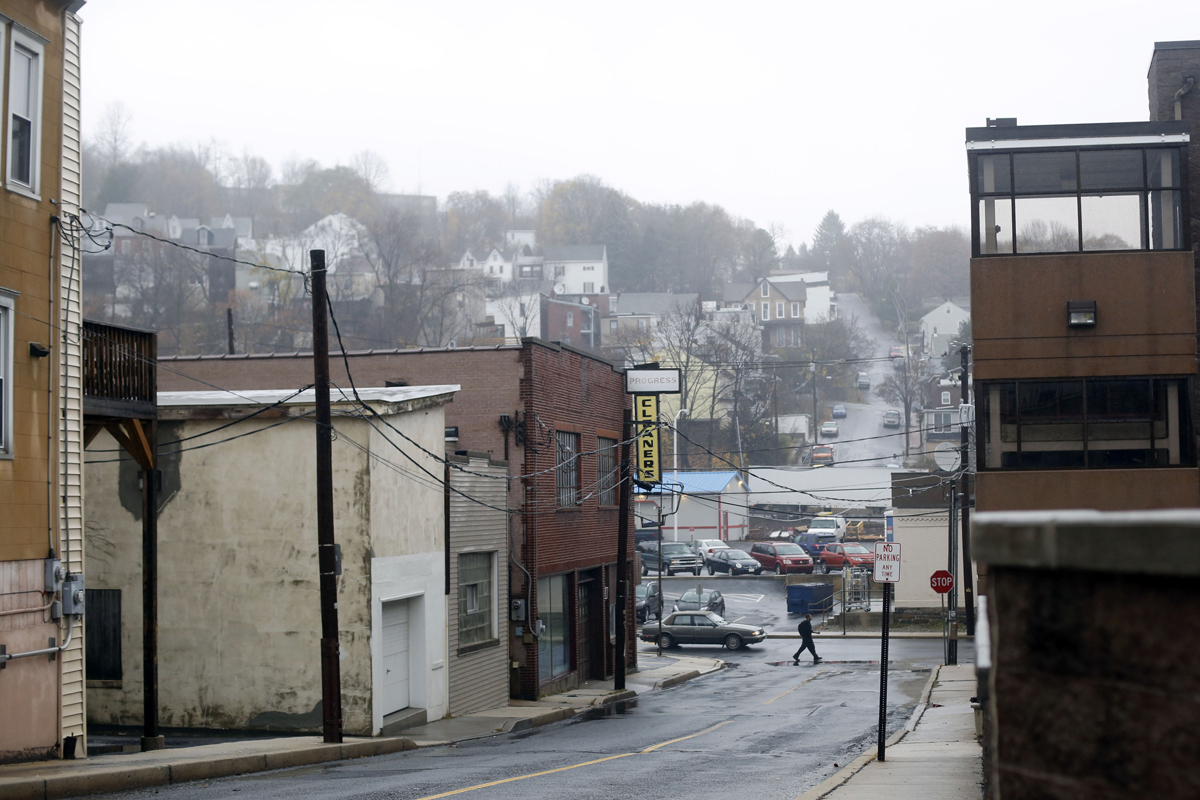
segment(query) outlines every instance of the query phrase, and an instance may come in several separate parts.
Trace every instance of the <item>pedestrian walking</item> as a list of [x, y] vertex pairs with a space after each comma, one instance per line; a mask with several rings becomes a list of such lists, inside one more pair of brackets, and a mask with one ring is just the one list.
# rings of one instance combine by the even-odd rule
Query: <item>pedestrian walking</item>
[[811, 621], [812, 617], [811, 614], [806, 614], [804, 620], [798, 625], [798, 631], [802, 638], [802, 642], [800, 647], [793, 656], [793, 663], [798, 665], [800, 654], [807, 649], [812, 653], [814, 664], [819, 664], [822, 659], [817, 655], [812, 637], [813, 633]]

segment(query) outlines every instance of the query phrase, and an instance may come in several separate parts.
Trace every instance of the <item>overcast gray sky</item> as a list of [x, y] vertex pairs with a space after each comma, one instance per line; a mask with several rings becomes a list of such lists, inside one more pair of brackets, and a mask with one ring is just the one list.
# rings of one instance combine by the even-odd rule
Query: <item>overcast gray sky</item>
[[825, 210], [836, 209], [848, 223], [879, 214], [912, 226], [969, 223], [963, 129], [996, 116], [1017, 116], [1022, 124], [1142, 120], [1148, 118], [1146, 76], [1154, 41], [1200, 38], [1200, 23], [1187, 30], [1180, 22], [1196, 18], [1196, 2], [827, 2], [446, 2], [267, 0], [93, 0], [84, 7], [85, 130], [90, 132], [108, 103], [121, 100], [132, 111], [132, 137], [151, 146], [219, 140], [235, 153], [247, 149], [279, 166], [290, 157], [314, 158], [330, 167], [367, 148], [387, 158], [395, 191], [437, 194], [482, 188], [499, 194], [510, 181], [527, 190], [536, 180], [590, 173], [643, 201], [684, 204], [703, 199], [760, 224], [781, 222], [795, 242], [808, 241]]

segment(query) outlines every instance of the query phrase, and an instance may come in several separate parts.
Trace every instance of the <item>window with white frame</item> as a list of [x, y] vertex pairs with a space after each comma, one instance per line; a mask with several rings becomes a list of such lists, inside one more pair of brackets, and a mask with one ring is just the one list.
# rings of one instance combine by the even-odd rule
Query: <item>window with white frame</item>
[[8, 141], [7, 172], [10, 188], [37, 194], [39, 190], [42, 83], [44, 44], [15, 25], [11, 30], [8, 83]]
[[786, 328], [782, 327], [778, 327], [776, 334], [776, 343], [778, 347], [782, 347], [786, 346]]
[[569, 311], [566, 314], [566, 321], [565, 326], [569, 328], [574, 327], [574, 316], [573, 312]]
[[458, 596], [459, 600], [458, 615], [458, 647], [462, 648], [496, 639], [495, 620], [495, 607], [494, 553], [489, 552], [471, 552], [458, 554]]
[[583, 294], [594, 294], [594, 282], [583, 282]]
[[761, 296], [765, 298], [770, 296], [770, 286], [768, 282], [764, 280], [760, 286]]
[[763, 302], [761, 305], [761, 319], [764, 321], [768, 321], [770, 318], [770, 302]]
[[783, 302], [776, 302], [775, 313], [776, 318], [780, 319], [784, 318], [784, 310], [785, 306]]
[[14, 325], [14, 298], [0, 291], [0, 458], [13, 458], [12, 376], [14, 349], [13, 341]]
[[951, 393], [948, 391], [943, 391], [941, 394], [941, 406], [947, 406], [951, 404]]
[[800, 317], [800, 304], [797, 302], [791, 302], [791, 317], [796, 318]]

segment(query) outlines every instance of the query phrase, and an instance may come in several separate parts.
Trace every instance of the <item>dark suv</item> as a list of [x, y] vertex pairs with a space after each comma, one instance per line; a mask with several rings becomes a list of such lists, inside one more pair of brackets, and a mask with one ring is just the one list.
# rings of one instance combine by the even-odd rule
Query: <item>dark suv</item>
[[792, 540], [801, 547], [815, 562], [824, 546], [837, 542], [836, 533], [830, 530], [817, 532], [812, 531], [799, 533]]
[[642, 561], [642, 576], [647, 575], [652, 570], [663, 572], [670, 576], [678, 572], [689, 572], [695, 575], [700, 575], [703, 564], [702, 560], [686, 544], [679, 542], [662, 542], [662, 553], [659, 553], [657, 542], [646, 542], [639, 547]]
[[792, 543], [761, 542], [753, 544], [749, 554], [763, 566], [764, 571], [773, 571], [780, 576], [786, 573], [813, 573], [814, 561], [799, 545]]

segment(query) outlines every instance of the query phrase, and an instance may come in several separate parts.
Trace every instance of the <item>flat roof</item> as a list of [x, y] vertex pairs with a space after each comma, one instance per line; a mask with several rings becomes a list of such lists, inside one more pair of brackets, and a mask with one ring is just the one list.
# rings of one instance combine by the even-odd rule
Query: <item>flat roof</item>
[[[274, 405], [315, 405], [315, 390], [310, 388], [297, 393], [295, 389], [228, 391], [182, 391], [158, 392], [158, 407], [220, 407]], [[451, 395], [460, 390], [460, 385], [432, 385], [428, 386], [380, 387], [360, 388], [358, 394], [364, 402], [375, 402], [393, 405]], [[337, 387], [331, 387], [331, 404], [344, 404], [357, 402], [352, 393]]]
[[1082, 124], [976, 127], [966, 129], [967, 150], [990, 149], [1013, 149], [1043, 147], [1074, 147], [1090, 145], [1138, 144], [1176, 144], [1189, 142], [1193, 124], [1188, 121], [1167, 121], [1159, 122], [1086, 123]]

